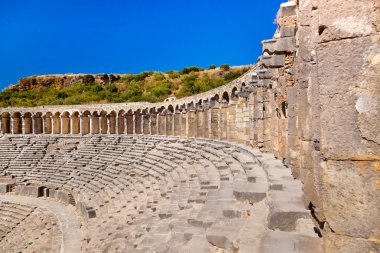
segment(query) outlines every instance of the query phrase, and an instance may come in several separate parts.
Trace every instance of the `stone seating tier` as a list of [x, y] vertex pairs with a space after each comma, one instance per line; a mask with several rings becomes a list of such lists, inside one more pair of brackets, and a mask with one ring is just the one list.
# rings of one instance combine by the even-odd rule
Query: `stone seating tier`
[[[95, 217], [89, 219], [83, 224], [84, 240], [82, 244], [85, 251], [93, 251], [97, 249], [116, 249], [120, 251], [143, 252], [160, 249], [164, 252], [180, 252], [195, 248], [206, 251], [221, 248], [230, 253], [240, 247], [239, 252], [252, 252], [245, 246], [251, 239], [245, 233], [253, 233], [251, 226], [264, 227], [268, 221], [268, 227], [262, 235], [272, 236], [270, 229], [284, 231], [304, 239], [305, 233], [300, 227], [307, 227], [306, 239], [318, 240], [315, 234], [307, 212], [301, 204], [300, 199], [302, 195], [301, 186], [293, 181], [288, 170], [272, 158], [249, 151], [240, 146], [224, 142], [191, 139], [179, 137], [121, 135], [84, 137], [70, 142], [71, 137], [22, 138], [22, 143], [28, 143], [8, 165], [6, 172], [15, 176], [17, 185], [26, 185], [50, 188], [52, 194], [57, 190], [71, 193], [73, 200], [65, 200], [64, 204], [84, 205], [95, 213]], [[17, 139], [10, 138], [0, 141], [4, 147], [12, 147], [21, 141]], [[288, 225], [280, 221], [284, 218], [291, 220]], [[0, 157], [0, 162], [5, 162], [6, 156]], [[265, 217], [265, 213], [269, 216], [256, 220], [256, 216]]]

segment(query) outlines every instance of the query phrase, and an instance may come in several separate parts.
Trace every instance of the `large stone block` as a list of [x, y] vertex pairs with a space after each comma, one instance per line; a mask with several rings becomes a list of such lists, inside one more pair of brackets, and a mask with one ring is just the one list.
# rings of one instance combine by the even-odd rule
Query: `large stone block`
[[280, 67], [284, 66], [285, 62], [285, 55], [264, 55], [260, 58], [260, 62], [266, 67]]
[[370, 35], [375, 33], [375, 23], [376, 19], [374, 9], [374, 4], [375, 0], [319, 0], [319, 25], [320, 41], [323, 42]]
[[296, 28], [295, 26], [292, 26], [288, 27], [281, 27], [280, 30], [280, 36], [281, 38], [290, 37], [294, 37], [296, 33]]
[[296, 15], [296, 5], [295, 1], [291, 1], [283, 3], [280, 6], [280, 8], [277, 16], [280, 18], [286, 17], [288, 16], [292, 16]]
[[367, 238], [379, 238], [380, 229], [380, 177], [379, 175], [380, 165], [379, 161], [372, 162], [364, 161], [351, 162], [347, 161], [327, 161], [323, 166], [323, 195], [322, 199], [323, 203], [324, 211], [327, 221], [332, 230], [337, 234], [353, 237]]
[[335, 235], [332, 233], [325, 237], [325, 252], [342, 253], [358, 253], [367, 252], [371, 253], [380, 252], [380, 243], [375, 241], [367, 240], [360, 238], [354, 238], [345, 236]]
[[266, 40], [262, 41], [262, 47], [263, 45], [262, 51], [265, 52], [273, 53], [282, 52], [293, 52], [295, 47], [295, 38], [293, 37], [287, 37], [285, 38], [279, 38], [276, 40], [272, 39], [270, 40]]
[[320, 45], [318, 49], [318, 76], [321, 111], [320, 117], [321, 133], [321, 150], [327, 158], [334, 159], [373, 160], [380, 160], [380, 134], [379, 130], [380, 120], [380, 88], [379, 84], [380, 80], [378, 73], [380, 73], [380, 36], [367, 37], [328, 43]]
[[298, 122], [299, 135], [302, 140], [311, 140], [312, 138], [311, 123], [312, 125], [312, 109], [308, 97], [309, 99], [309, 89], [300, 89], [298, 90], [297, 99], [297, 105], [298, 119], [297, 124]]

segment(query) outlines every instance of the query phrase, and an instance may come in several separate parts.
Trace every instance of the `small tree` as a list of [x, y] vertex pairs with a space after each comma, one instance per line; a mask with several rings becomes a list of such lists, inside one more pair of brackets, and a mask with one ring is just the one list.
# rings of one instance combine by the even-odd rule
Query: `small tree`
[[212, 65], [210, 65], [209, 69], [211, 70], [212, 69], [216, 69], [216, 67], [213, 63]]
[[225, 71], [228, 71], [230, 68], [231, 67], [227, 64], [224, 64], [220, 65], [220, 68]]

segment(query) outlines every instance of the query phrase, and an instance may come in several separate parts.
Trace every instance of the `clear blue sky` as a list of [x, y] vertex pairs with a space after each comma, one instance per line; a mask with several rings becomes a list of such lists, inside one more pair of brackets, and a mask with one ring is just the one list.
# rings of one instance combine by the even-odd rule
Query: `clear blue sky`
[[19, 78], [35, 74], [76, 73], [136, 73], [146, 70], [167, 71], [193, 65], [207, 67], [211, 64], [219, 65], [223, 63], [238, 65], [255, 63], [261, 51], [260, 40], [271, 38], [276, 28], [273, 22], [281, 1], [277, 0], [264, 1], [252, 0], [229, 1], [225, 0], [133, 0], [21, 0], [0, 0], [0, 89], [17, 82]]

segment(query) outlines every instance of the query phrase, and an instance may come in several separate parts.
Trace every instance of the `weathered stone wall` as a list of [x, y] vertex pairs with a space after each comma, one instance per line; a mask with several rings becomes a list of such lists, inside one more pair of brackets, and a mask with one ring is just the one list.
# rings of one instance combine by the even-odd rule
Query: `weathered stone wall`
[[311, 210], [320, 233], [325, 239], [326, 252], [379, 252], [380, 230], [380, 178], [379, 174], [380, 162], [380, 43], [380, 2], [376, 0], [358, 1], [337, 0], [333, 1], [324, 0], [314, 1], [301, 0], [296, 2], [291, 1], [281, 5], [277, 18], [278, 28], [273, 38], [262, 42], [263, 54], [250, 72], [227, 85], [208, 92], [183, 99], [154, 104], [148, 103], [40, 107], [32, 108], [1, 108], [1, 132], [5, 134], [126, 134], [175, 135], [231, 141], [257, 147], [263, 151], [270, 152], [292, 169], [293, 176], [302, 180], [305, 196], [304, 205]]

